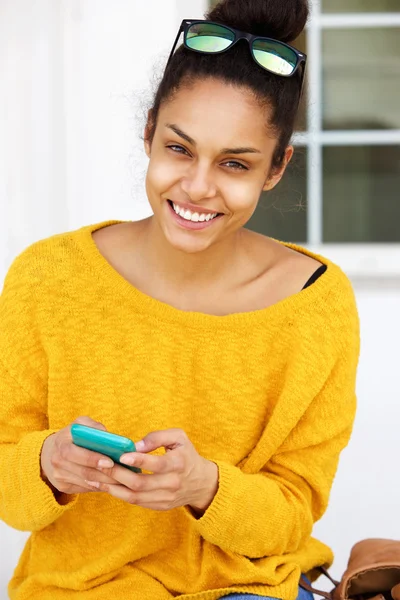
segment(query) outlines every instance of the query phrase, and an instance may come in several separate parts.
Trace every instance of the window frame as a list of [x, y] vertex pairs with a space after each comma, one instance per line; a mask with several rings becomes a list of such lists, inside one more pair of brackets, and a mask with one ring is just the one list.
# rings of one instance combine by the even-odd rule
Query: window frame
[[[342, 267], [350, 277], [389, 279], [400, 277], [400, 243], [377, 243], [373, 242], [359, 243], [324, 243], [323, 238], [323, 151], [325, 146], [347, 146], [400, 145], [400, 129], [384, 130], [341, 130], [329, 131], [323, 129], [322, 97], [323, 81], [322, 38], [324, 30], [349, 28], [354, 29], [400, 27], [400, 12], [356, 13], [322, 13], [321, 0], [311, 0], [310, 5], [310, 17], [307, 27], [306, 53], [308, 57], [306, 85], [308, 86], [307, 131], [294, 133], [293, 142], [295, 147], [306, 147], [308, 151], [307, 172], [307, 242], [302, 244], [316, 253], [327, 256]], [[204, 0], [207, 7], [209, 0]]]
[[294, 144], [308, 148], [307, 188], [307, 247], [321, 254], [325, 254], [340, 265], [350, 275], [357, 277], [392, 278], [400, 276], [400, 243], [355, 243], [350, 244], [336, 243], [323, 243], [323, 151], [325, 146], [384, 145], [400, 145], [400, 130], [377, 131], [373, 130], [347, 130], [331, 131], [323, 130], [322, 98], [323, 76], [322, 51], [322, 33], [329, 29], [339, 29], [348, 28], [355, 29], [400, 27], [400, 13], [321, 13], [321, 0], [314, 0], [311, 4], [311, 15], [307, 26], [308, 82], [309, 100], [307, 110], [307, 131], [294, 134]]
[[354, 29], [396, 27], [400, 28], [400, 13], [354, 13], [322, 14], [320, 0], [314, 0], [311, 4], [311, 13], [309, 22], [307, 26], [308, 84], [309, 100], [307, 110], [307, 117], [308, 127], [306, 132], [295, 134], [294, 139], [295, 145], [306, 146], [308, 150], [308, 170], [307, 174], [308, 190], [308, 244], [317, 245], [324, 245], [323, 240], [323, 152], [324, 146], [383, 145], [389, 145], [400, 144], [400, 130], [386, 130], [382, 131], [368, 130], [363, 131], [351, 130], [323, 131], [322, 97], [323, 79], [322, 48], [322, 35], [325, 30], [349, 28]]

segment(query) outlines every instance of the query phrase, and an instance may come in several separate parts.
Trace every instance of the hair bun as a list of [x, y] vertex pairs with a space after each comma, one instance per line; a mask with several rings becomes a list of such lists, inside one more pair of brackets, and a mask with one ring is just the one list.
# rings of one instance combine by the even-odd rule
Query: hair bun
[[297, 38], [303, 30], [307, 22], [309, 11], [308, 0], [221, 0], [214, 9], [209, 11], [206, 18], [210, 20], [228, 25], [234, 28], [254, 34], [273, 38], [286, 43], [291, 42]]

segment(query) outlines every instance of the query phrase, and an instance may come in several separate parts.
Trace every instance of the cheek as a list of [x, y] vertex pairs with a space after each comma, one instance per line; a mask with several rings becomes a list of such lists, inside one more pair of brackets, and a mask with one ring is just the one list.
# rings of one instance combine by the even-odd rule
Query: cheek
[[173, 183], [174, 179], [174, 173], [167, 161], [160, 160], [160, 159], [154, 156], [150, 160], [146, 177], [146, 186], [149, 192], [151, 191], [159, 193], [162, 193], [168, 190]]
[[262, 188], [258, 181], [243, 180], [241, 181], [236, 180], [226, 185], [224, 193], [227, 205], [231, 212], [234, 213], [252, 214], [256, 208], [261, 194]]

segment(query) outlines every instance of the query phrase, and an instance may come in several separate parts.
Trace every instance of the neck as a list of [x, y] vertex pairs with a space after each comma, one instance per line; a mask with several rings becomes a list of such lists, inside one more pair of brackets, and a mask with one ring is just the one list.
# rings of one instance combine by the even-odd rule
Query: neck
[[140, 243], [142, 254], [142, 266], [149, 272], [156, 273], [160, 283], [167, 285], [171, 288], [178, 289], [184, 286], [187, 291], [195, 291], [206, 288], [211, 288], [219, 285], [223, 280], [228, 281], [233, 277], [239, 263], [243, 259], [239, 250], [242, 231], [240, 230], [234, 235], [200, 252], [189, 254], [173, 247], [165, 237], [153, 216], [143, 222]]

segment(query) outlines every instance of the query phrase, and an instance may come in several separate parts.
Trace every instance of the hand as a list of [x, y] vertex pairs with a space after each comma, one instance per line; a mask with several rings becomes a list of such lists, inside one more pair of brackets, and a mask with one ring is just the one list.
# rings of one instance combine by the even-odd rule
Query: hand
[[[117, 466], [111, 469], [102, 469], [103, 473], [117, 480], [118, 485], [102, 482], [97, 478], [91, 481], [92, 485], [98, 490], [107, 492], [116, 497], [129, 503], [156, 510], [164, 511], [183, 506], [189, 506], [197, 512], [204, 512], [211, 503], [218, 489], [218, 468], [216, 464], [200, 456], [184, 431], [180, 429], [169, 429], [150, 433], [141, 441], [136, 443], [137, 452], [121, 455], [121, 463], [140, 468], [152, 474], [136, 474], [122, 467]], [[157, 456], [145, 454], [162, 447], [166, 448], [166, 454], [162, 456]]]
[[[105, 461], [104, 466], [114, 466], [113, 461], [104, 455], [73, 445], [69, 425], [58, 432], [49, 436], [44, 442], [41, 453], [41, 462], [42, 476], [50, 485], [53, 491], [68, 494], [84, 493], [96, 491], [85, 481], [96, 478], [105, 483], [116, 484], [116, 480], [98, 471], [99, 461]], [[105, 426], [87, 417], [82, 417], [73, 422], [105, 431]], [[118, 467], [124, 470], [126, 468]]]

